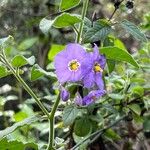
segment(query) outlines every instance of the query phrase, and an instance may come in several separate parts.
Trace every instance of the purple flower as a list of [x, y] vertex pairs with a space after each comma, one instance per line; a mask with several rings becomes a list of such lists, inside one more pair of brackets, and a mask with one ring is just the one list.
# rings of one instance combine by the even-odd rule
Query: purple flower
[[77, 93], [77, 95], [75, 99], [75, 104], [81, 106], [83, 105], [83, 100], [79, 93]]
[[86, 88], [90, 88], [94, 86], [95, 85], [97, 85], [99, 89], [103, 90], [104, 89], [104, 85], [102, 77], [102, 73], [106, 63], [106, 59], [105, 59], [104, 55], [100, 55], [99, 52], [97, 45], [94, 46], [94, 51], [90, 53], [88, 53], [86, 58], [84, 59], [84, 63], [82, 65], [82, 72], [85, 76], [83, 77], [83, 81], [84, 85]]
[[83, 98], [83, 105], [89, 105], [93, 103], [99, 98], [105, 94], [107, 92], [104, 90], [93, 90], [95, 91], [91, 91], [88, 95]]
[[68, 44], [65, 50], [62, 51], [56, 55], [54, 65], [55, 65], [56, 73], [58, 79], [60, 83], [64, 83], [68, 81], [73, 82], [80, 81], [83, 76], [81, 71], [81, 67], [83, 60], [84, 59], [86, 55], [86, 51], [84, 49], [81, 45], [74, 43], [70, 43], [72, 44]]
[[70, 96], [70, 93], [63, 87], [62, 87], [60, 95], [61, 98], [64, 102], [68, 100]]

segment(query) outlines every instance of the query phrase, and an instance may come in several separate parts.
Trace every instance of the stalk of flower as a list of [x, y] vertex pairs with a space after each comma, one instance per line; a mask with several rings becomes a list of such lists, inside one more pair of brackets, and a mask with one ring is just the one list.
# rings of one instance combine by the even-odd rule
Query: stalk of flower
[[84, 48], [80, 45], [75, 43], [72, 43], [67, 45], [65, 50], [62, 51], [56, 55], [54, 63], [56, 71], [56, 74], [58, 79], [61, 84], [64, 84], [66, 82], [74, 82], [81, 81], [83, 74], [81, 68], [83, 61], [86, 56], [86, 52]]
[[96, 85], [99, 89], [103, 90], [104, 88], [104, 83], [102, 77], [102, 73], [106, 63], [106, 59], [105, 59], [104, 55], [99, 54], [99, 51], [97, 45], [95, 45], [94, 48], [93, 52], [88, 53], [81, 67], [82, 67], [82, 71], [85, 76], [83, 78], [84, 87], [89, 88], [91, 88], [95, 86]]

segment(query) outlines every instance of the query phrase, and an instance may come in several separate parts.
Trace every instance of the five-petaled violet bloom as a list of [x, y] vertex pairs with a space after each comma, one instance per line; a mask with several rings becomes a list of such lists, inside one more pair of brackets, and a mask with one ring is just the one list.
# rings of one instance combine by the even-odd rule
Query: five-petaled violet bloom
[[[104, 85], [102, 77], [102, 73], [105, 66], [106, 60], [104, 56], [100, 54], [97, 45], [94, 46], [93, 50], [94, 51], [89, 53], [85, 51], [85, 49], [80, 45], [76, 43], [71, 43], [66, 46], [66, 49], [57, 54], [55, 58], [55, 64], [56, 74], [60, 84], [63, 84], [67, 82], [75, 82], [82, 81], [84, 87], [90, 89], [90, 90], [89, 94], [88, 94], [82, 98], [79, 93], [77, 94], [75, 102], [78, 105], [89, 105], [95, 102], [95, 101], [106, 93], [104, 89]], [[63, 88], [62, 90], [61, 88], [61, 97], [63, 101], [67, 101], [68, 100], [70, 95], [68, 91]]]
[[62, 84], [68, 81], [71, 82], [76, 82], [81, 80], [83, 75], [81, 69], [82, 64], [84, 59], [86, 55], [86, 52], [84, 48], [80, 45], [76, 43], [71, 43], [67, 45], [65, 50], [62, 51], [56, 55], [54, 65], [55, 65], [56, 73], [58, 79], [61, 84]]
[[93, 52], [88, 53], [86, 57], [86, 59], [84, 59], [84, 63], [82, 65], [82, 73], [85, 75], [83, 79], [84, 86], [87, 88], [92, 88], [95, 84], [99, 89], [103, 90], [104, 89], [104, 85], [102, 77], [102, 73], [106, 63], [106, 59], [105, 59], [104, 55], [100, 55], [99, 52], [97, 45], [95, 45], [94, 48]]

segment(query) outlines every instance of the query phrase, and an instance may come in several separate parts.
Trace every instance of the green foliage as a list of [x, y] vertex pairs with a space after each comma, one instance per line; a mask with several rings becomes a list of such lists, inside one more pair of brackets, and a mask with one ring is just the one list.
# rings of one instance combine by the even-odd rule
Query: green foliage
[[144, 120], [143, 127], [145, 132], [150, 132], [150, 117], [148, 116], [147, 117], [146, 116]]
[[64, 126], [68, 126], [72, 124], [73, 124], [74, 121], [78, 115], [78, 109], [74, 106], [76, 105], [70, 105], [66, 107], [65, 108], [63, 114], [63, 119], [62, 117], [64, 125]]
[[80, 2], [82, 0], [66, 0], [68, 1], [64, 0], [61, 0], [60, 6], [60, 10], [63, 11], [71, 8], [77, 6]]
[[[13, 37], [9, 35], [8, 37], [2, 38], [0, 40], [0, 46], [1, 46], [4, 47], [7, 43], [13, 39]], [[1, 50], [1, 47], [0, 48]]]
[[50, 49], [48, 55], [48, 59], [52, 61], [53, 61], [55, 56], [56, 56], [56, 54], [63, 50], [65, 47], [66, 46], [61, 45], [53, 44]]
[[18, 45], [18, 49], [21, 50], [26, 50], [32, 47], [38, 40], [38, 38], [36, 37], [32, 37], [34, 38], [28, 38], [23, 41]]
[[45, 18], [43, 18], [40, 22], [39, 27], [41, 31], [45, 34], [49, 33], [49, 31], [52, 26], [54, 22], [54, 20], [49, 20]]
[[47, 34], [50, 30], [50, 29], [52, 26], [56, 28], [62, 28], [72, 26], [76, 24], [76, 23], [80, 23], [81, 21], [80, 17], [79, 16], [74, 14], [75, 15], [67, 13], [64, 13], [58, 16], [53, 20], [49, 20], [45, 18], [42, 19], [40, 23], [39, 27], [44, 34]]
[[121, 23], [121, 25], [125, 30], [126, 28], [126, 31], [133, 35], [136, 39], [141, 41], [146, 42], [147, 40], [145, 36], [136, 25], [135, 25], [131, 22], [127, 20], [123, 20]]
[[[144, 14], [143, 23], [141, 22], [142, 18], [138, 19], [141, 15], [133, 16], [132, 20], [136, 22], [140, 22], [143, 32], [135, 24], [121, 18], [129, 18], [124, 9], [124, 1], [119, 8], [122, 11], [116, 11], [119, 15], [113, 14], [111, 19], [107, 19], [107, 14], [111, 15], [112, 9], [106, 7], [111, 5], [110, 2], [107, 6], [106, 1], [102, 0], [101, 3], [104, 7], [99, 10], [97, 1], [90, 1], [87, 14], [84, 6], [84, 11], [81, 9], [84, 4], [85, 0], [50, 0], [45, 3], [45, 1], [37, 1], [32, 4], [28, 2], [21, 3], [21, 9], [17, 19], [13, 19], [4, 15], [1, 24], [4, 22], [4, 30], [1, 28], [1, 34], [5, 35], [9, 33], [13, 34], [16, 40], [13, 44], [11, 41], [12, 37], [10, 36], [0, 39], [0, 78], [7, 77], [0, 80], [0, 128], [3, 128], [0, 132], [0, 150], [8, 150], [38, 149], [42, 150], [47, 149], [48, 133], [55, 133], [55, 139], [53, 143], [53, 149], [72, 149], [71, 145], [71, 140], [76, 142], [77, 149], [92, 149], [96, 144], [96, 148], [99, 149], [98, 145], [96, 141], [92, 142], [96, 136], [100, 135], [104, 143], [107, 147], [112, 146], [112, 149], [123, 147], [127, 149], [125, 141], [131, 141], [131, 150], [135, 145], [136, 142], [139, 146], [140, 141], [136, 141], [137, 137], [142, 136], [142, 142], [144, 146], [146, 135], [150, 131], [149, 110], [150, 106], [149, 97], [150, 88], [149, 77], [149, 70], [150, 42], [145, 38], [149, 36], [149, 14]], [[81, 93], [85, 96], [91, 90], [95, 89], [80, 88], [81, 82], [60, 84], [57, 80], [54, 69], [54, 58], [59, 52], [65, 49], [65, 44], [77, 41], [78, 37], [81, 45], [85, 47], [87, 51], [92, 52], [91, 43], [97, 43], [100, 48], [100, 53], [105, 55], [108, 60], [103, 72], [103, 77], [105, 85], [106, 94], [89, 106], [78, 106], [75, 102], [77, 92]], [[55, 131], [49, 131], [49, 118], [52, 119], [52, 113], [56, 107], [56, 98], [60, 90], [60, 86], [64, 86], [70, 93], [70, 99], [66, 102], [60, 101], [58, 108], [54, 115], [54, 127]], [[10, 63], [14, 68], [17, 78], [24, 78], [25, 85], [21, 82], [18, 84], [14, 78], [5, 76], [12, 74], [11, 67], [6, 65], [10, 62], [12, 56], [15, 56]], [[136, 39], [143, 43], [142, 44], [132, 38], [132, 41], [122, 34], [123, 28]], [[17, 0], [7, 4], [11, 9], [19, 3], [21, 2]], [[1, 17], [7, 12], [6, 2], [4, 2]], [[40, 58], [40, 65], [36, 64], [34, 56]], [[42, 105], [49, 114], [44, 115], [45, 111], [39, 111]], [[33, 90], [28, 91], [28, 87], [27, 83], [32, 86]], [[34, 115], [38, 113], [43, 114], [42, 118]], [[27, 81], [29, 73], [31, 81], [39, 80], [35, 82]], [[39, 27], [43, 34], [37, 29], [37, 25], [40, 21]], [[23, 71], [26, 72], [21, 76], [17, 75]], [[86, 18], [82, 16], [81, 12], [85, 12]], [[93, 15], [93, 10], [100, 13]], [[103, 15], [100, 14], [104, 14], [105, 18], [97, 19]], [[28, 58], [23, 56], [34, 55]], [[27, 92], [33, 97], [29, 98]], [[125, 144], [120, 145], [120, 140]], [[49, 72], [45, 71], [43, 68], [51, 71]], [[118, 122], [119, 117], [123, 119]], [[8, 62], [4, 62], [6, 57]], [[21, 22], [18, 20], [21, 16]], [[22, 70], [17, 67], [23, 67]], [[65, 139], [71, 139], [69, 142]], [[76, 10], [75, 6], [79, 6]], [[13, 13], [17, 13], [16, 9]], [[32, 91], [36, 95], [32, 95]], [[125, 115], [125, 119], [121, 117]], [[53, 138], [48, 139], [53, 141]]]
[[112, 30], [110, 24], [105, 20], [99, 20], [95, 22], [94, 21], [93, 27], [87, 29], [87, 31], [84, 36], [85, 43], [86, 42], [92, 42], [99, 41], [99, 40], [103, 41], [109, 33], [111, 33]]
[[13, 150], [17, 148], [17, 150], [21, 150], [28, 149], [38, 150], [38, 146], [34, 143], [25, 143], [25, 144], [21, 142], [17, 141], [10, 141], [5, 138], [4, 139], [0, 141], [0, 149], [3, 150], [7, 150], [5, 149], [9, 150]]
[[137, 104], [130, 104], [128, 107], [135, 113], [138, 115], [142, 114], [141, 113], [141, 109], [139, 105]]
[[16, 129], [26, 125], [30, 125], [30, 124], [39, 120], [39, 116], [33, 116], [24, 120], [14, 124], [13, 126], [9, 127], [4, 130], [0, 131], [0, 139], [2, 139], [2, 138], [7, 136], [9, 134], [15, 131]]
[[104, 135], [113, 142], [113, 141], [118, 140], [122, 139], [121, 138], [114, 130], [110, 129], [106, 130], [106, 131]]
[[55, 22], [54, 20], [53, 26], [57, 28], [62, 28], [72, 26], [76, 24], [76, 23], [80, 23], [82, 21], [78, 15], [75, 15], [67, 13], [64, 13], [60, 15], [61, 16], [56, 17]]
[[38, 64], [36, 64], [32, 67], [31, 72], [31, 81], [34, 81], [44, 76], [44, 75], [48, 76], [52, 76], [55, 77], [52, 72], [47, 72], [41, 68]]
[[85, 117], [78, 119], [75, 121], [74, 130], [75, 134], [78, 136], [83, 137], [87, 135], [88, 134], [90, 134], [88, 133], [92, 131], [92, 125], [88, 117], [85, 116]]
[[35, 58], [36, 57], [32, 56], [28, 58], [25, 58], [25, 57], [21, 55], [18, 55], [16, 56], [12, 59], [11, 64], [15, 67], [21, 67], [28, 64], [33, 65], [35, 62]]
[[108, 59], [120, 61], [125, 61], [129, 63], [138, 68], [139, 67], [137, 63], [134, 59], [128, 52], [117, 47], [113, 47], [109, 46], [110, 47], [103, 47], [100, 49], [100, 53], [104, 54], [106, 57]]
[[2, 66], [0, 66], [0, 78], [2, 78], [8, 75], [8, 71], [7, 71], [6, 67]]

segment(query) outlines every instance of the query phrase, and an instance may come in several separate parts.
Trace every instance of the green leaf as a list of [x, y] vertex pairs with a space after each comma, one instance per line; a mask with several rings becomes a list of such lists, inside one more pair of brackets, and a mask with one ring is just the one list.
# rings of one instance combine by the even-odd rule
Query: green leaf
[[65, 126], [68, 126], [72, 124], [76, 118], [78, 114], [78, 110], [74, 105], [70, 105], [66, 107], [65, 108], [63, 114], [63, 122]]
[[63, 11], [71, 8], [77, 6], [80, 2], [82, 0], [61, 0], [60, 6], [60, 10]]
[[38, 64], [36, 64], [32, 67], [31, 74], [31, 81], [34, 81], [38, 79], [43, 76], [44, 76], [45, 72]]
[[30, 38], [26, 39], [19, 44], [18, 49], [23, 50], [25, 50], [31, 48], [38, 40], [38, 38], [36, 37], [32, 37], [34, 38]]
[[20, 122], [16, 123], [13, 125], [12, 126], [0, 131], [0, 139], [1, 139], [14, 131], [18, 128], [19, 128], [26, 125], [30, 125], [30, 124], [39, 120], [39, 117], [35, 116], [33, 116], [31, 117], [26, 119]]
[[34, 81], [44, 76], [44, 75], [48, 76], [55, 77], [53, 73], [54, 72], [48, 72], [44, 70], [37, 64], [36, 64], [32, 67], [31, 74], [31, 81]]
[[110, 24], [104, 20], [99, 20], [95, 22], [94, 21], [93, 27], [89, 28], [85, 34], [84, 36], [85, 42], [93, 42], [101, 40], [103, 41], [106, 37], [112, 30]]
[[39, 27], [44, 34], [47, 34], [50, 30], [50, 29], [52, 26], [56, 28], [62, 28], [71, 26], [75, 25], [75, 24], [80, 22], [82, 21], [80, 16], [79, 15], [75, 15], [67, 13], [64, 13], [58, 16], [53, 20], [49, 20], [45, 18], [42, 19], [40, 23]]
[[124, 99], [125, 95], [121, 94], [118, 94], [112, 93], [107, 95], [109, 96], [109, 97], [116, 100], [120, 100]]
[[49, 20], [45, 18], [43, 18], [40, 22], [39, 27], [41, 31], [45, 34], [48, 34], [50, 29], [52, 26], [54, 22], [54, 20]]
[[81, 118], [75, 121], [74, 131], [77, 136], [83, 137], [87, 135], [88, 133], [89, 135], [90, 130], [91, 132], [92, 126], [92, 125], [90, 121], [87, 117], [83, 117], [85, 118]]
[[128, 52], [117, 47], [114, 47], [111, 46], [107, 47], [103, 47], [100, 49], [100, 53], [104, 54], [108, 60], [109, 59], [120, 61], [124, 61], [129, 63], [138, 68], [139, 68], [138, 64], [137, 63], [134, 59]]
[[148, 117], [145, 117], [143, 124], [143, 127], [145, 132], [150, 132], [150, 116], [146, 116]]
[[131, 104], [127, 107], [129, 108], [135, 113], [138, 115], [142, 114], [141, 113], [141, 109], [139, 105], [137, 104]]
[[25, 58], [25, 57], [21, 55], [18, 55], [14, 57], [11, 62], [14, 67], [19, 67], [23, 66], [27, 64], [33, 65], [35, 62], [35, 58], [36, 57], [32, 56], [28, 58]]
[[56, 55], [57, 54], [65, 48], [65, 46], [61, 45], [53, 44], [50, 49], [48, 53], [48, 59], [52, 61], [54, 60], [54, 58]]
[[134, 24], [131, 22], [127, 20], [123, 20], [121, 23], [121, 25], [125, 30], [126, 28], [126, 31], [133, 35], [137, 40], [142, 40], [140, 41], [146, 42], [147, 40], [144, 34], [145, 33], [142, 33], [138, 27]]
[[0, 78], [2, 78], [8, 75], [8, 71], [7, 70], [4, 66], [0, 66]]
[[25, 144], [19, 141], [9, 141], [5, 138], [1, 140], [0, 143], [0, 150], [15, 150], [13, 149], [21, 150], [30, 149], [34, 150], [38, 150], [38, 146], [34, 143], [25, 143]]
[[55, 18], [57, 19], [54, 20], [53, 26], [56, 28], [61, 28], [75, 25], [76, 23], [80, 23], [82, 21], [80, 17], [77, 15], [75, 15], [67, 13], [64, 13], [59, 16]]
[[2, 46], [2, 47], [8, 42], [13, 39], [13, 37], [9, 35], [8, 37], [2, 38], [0, 40], [0, 46]]
[[139, 96], [143, 96], [144, 94], [144, 88], [141, 86], [134, 86], [132, 89], [132, 93], [138, 95]]
[[104, 134], [104, 135], [112, 141], [116, 140], [120, 140], [121, 138], [115, 131], [111, 129], [107, 129]]
[[112, 59], [107, 59], [107, 64], [109, 72], [110, 73], [114, 70], [115, 66], [115, 61], [111, 60]]

